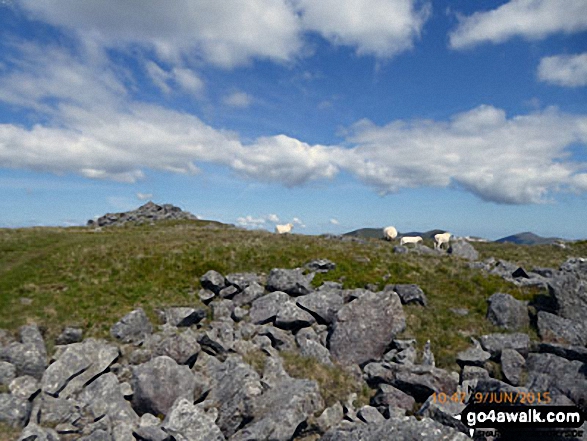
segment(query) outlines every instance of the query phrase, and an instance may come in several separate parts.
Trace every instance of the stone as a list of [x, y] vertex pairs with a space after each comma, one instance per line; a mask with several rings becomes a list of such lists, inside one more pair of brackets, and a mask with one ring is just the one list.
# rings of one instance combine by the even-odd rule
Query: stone
[[103, 373], [119, 357], [119, 351], [117, 347], [95, 339], [88, 339], [82, 342], [70, 344], [56, 361], [48, 367], [42, 378], [42, 391], [54, 397], [68, 398], [78, 392], [92, 379]]
[[162, 424], [162, 428], [177, 441], [223, 441], [226, 439], [213, 419], [197, 406], [192, 404], [191, 400], [184, 398], [180, 398], [174, 403]]
[[15, 366], [17, 376], [29, 375], [40, 380], [47, 366], [47, 359], [46, 352], [40, 350], [39, 345], [33, 342], [23, 343], [13, 342], [0, 351], [0, 359], [8, 362]]
[[527, 302], [520, 301], [516, 299], [509, 294], [499, 293], [494, 293], [488, 300], [488, 306], [487, 319], [495, 325], [510, 330], [517, 330], [526, 327], [530, 324], [527, 306]]
[[16, 376], [16, 367], [12, 364], [8, 362], [4, 361], [0, 361], [0, 385], [8, 385]]
[[399, 296], [402, 304], [418, 304], [422, 306], [427, 306], [427, 300], [426, 296], [423, 291], [418, 285], [414, 284], [398, 284], [394, 285], [388, 285], [384, 288], [384, 292], [390, 289], [396, 292]]
[[93, 231], [102, 231], [100, 227], [111, 226], [120, 226], [129, 222], [138, 224], [149, 223], [165, 220], [198, 220], [197, 216], [182, 210], [178, 207], [168, 204], [158, 205], [150, 201], [135, 210], [119, 213], [109, 213], [96, 219], [89, 219], [86, 226], [97, 228]]
[[239, 292], [243, 291], [248, 287], [254, 284], [260, 285], [260, 280], [258, 275], [254, 273], [248, 272], [241, 273], [231, 273], [226, 276], [226, 281], [227, 285], [235, 286]]
[[85, 405], [85, 410], [90, 412], [95, 421], [107, 416], [114, 425], [119, 425], [126, 424], [134, 427], [138, 426], [139, 418], [128, 401], [126, 401], [122, 393], [118, 380], [114, 374], [110, 373], [102, 375], [85, 387], [77, 399]]
[[519, 333], [505, 334], [495, 333], [481, 336], [479, 339], [482, 348], [491, 353], [492, 358], [499, 359], [502, 350], [506, 348], [514, 349], [524, 356], [528, 355], [530, 344], [530, 339], [527, 334]]
[[368, 424], [375, 423], [379, 423], [385, 421], [385, 417], [374, 407], [366, 405], [360, 408], [357, 412], [358, 418]]
[[164, 337], [155, 347], [153, 352], [155, 356], [167, 356], [171, 358], [178, 364], [193, 365], [202, 347], [198, 343], [196, 333], [189, 331]]
[[255, 281], [253, 281], [248, 285], [240, 292], [235, 295], [232, 300], [235, 306], [242, 306], [251, 304], [255, 300], [264, 295], [265, 291], [264, 287]]
[[315, 358], [317, 360], [321, 363], [327, 365], [333, 365], [330, 357], [330, 353], [326, 347], [325, 347], [315, 339], [307, 338], [301, 331], [296, 334], [296, 341], [300, 349], [300, 353], [302, 356]]
[[489, 378], [489, 374], [487, 370], [481, 367], [468, 365], [464, 365], [462, 370], [461, 377], [461, 382], [470, 381], [470, 380], [487, 379]]
[[537, 324], [538, 332], [542, 340], [546, 342], [567, 344], [574, 345], [583, 346], [587, 345], [587, 326], [583, 325], [584, 321], [580, 323], [543, 311], [539, 311], [537, 315]]
[[223, 275], [218, 272], [214, 270], [208, 270], [202, 277], [201, 275], [200, 281], [202, 288], [209, 290], [218, 295], [222, 289], [226, 288], [226, 281]]
[[373, 360], [381, 359], [391, 341], [396, 335], [404, 330], [406, 325], [405, 317], [398, 294], [388, 292], [374, 293], [368, 291], [363, 296], [345, 305], [338, 311], [332, 330], [329, 343], [329, 349], [334, 358], [344, 364], [363, 364]]
[[415, 404], [415, 398], [388, 384], [383, 383], [378, 385], [378, 390], [371, 400], [371, 405], [377, 407], [385, 415], [389, 407], [403, 409], [407, 411], [412, 411]]
[[571, 270], [574, 266], [567, 264], [568, 271], [561, 271], [556, 273], [548, 282], [549, 293], [555, 300], [557, 315], [583, 324], [587, 315], [587, 275]]
[[466, 308], [450, 308], [449, 310], [456, 315], [461, 316], [466, 316], [469, 314], [469, 310]]
[[435, 358], [433, 353], [431, 350], [431, 345], [430, 340], [427, 340], [427, 341], [424, 347], [422, 357], [422, 363], [420, 363], [424, 366], [428, 366], [435, 367]]
[[159, 356], [146, 363], [133, 367], [131, 384], [134, 391], [132, 403], [135, 410], [139, 415], [147, 412], [157, 415], [161, 414], [166, 415], [176, 399], [181, 397], [193, 400], [195, 388], [195, 379], [189, 368], [184, 365], [178, 365], [172, 358], [165, 356]]
[[59, 441], [59, 437], [56, 431], [50, 428], [45, 428], [41, 427], [34, 423], [29, 423], [24, 429], [19, 438], [18, 441]]
[[[161, 427], [157, 426], [150, 426], [146, 427], [139, 427], [133, 431], [133, 435], [138, 438], [139, 441], [172, 441], [173, 439], [170, 434], [161, 429]], [[181, 437], [180, 435], [177, 436]]]
[[311, 284], [311, 282], [314, 276], [314, 272], [304, 276], [302, 268], [290, 269], [276, 269], [272, 269], [268, 277], [266, 286], [269, 291], [280, 291], [293, 296], [307, 295], [313, 291]]
[[344, 304], [340, 289], [323, 289], [304, 296], [301, 296], [296, 299], [297, 305], [309, 312], [321, 323], [330, 324], [334, 321], [336, 314]]
[[318, 259], [308, 262], [304, 267], [313, 272], [321, 273], [325, 273], [332, 270], [336, 269], [336, 264], [328, 259]]
[[324, 433], [329, 429], [339, 424], [342, 420], [344, 416], [343, 407], [340, 402], [337, 401], [336, 403], [329, 407], [324, 410], [319, 417], [315, 421], [316, 426], [319, 432]]
[[587, 364], [587, 348], [579, 346], [571, 346], [552, 343], [541, 343], [537, 345], [536, 351], [542, 353], [551, 353], [564, 358], [568, 360], [577, 360]]
[[249, 313], [249, 310], [236, 306], [233, 311], [231, 315], [231, 317], [235, 322], [239, 322], [243, 320]]
[[137, 308], [125, 316], [111, 328], [110, 333], [113, 338], [124, 343], [140, 342], [144, 340], [147, 336], [151, 334], [153, 329], [151, 324], [143, 309], [141, 308]]
[[316, 321], [312, 315], [306, 311], [300, 308], [292, 301], [286, 301], [280, 308], [275, 320], [275, 326], [284, 329], [293, 331], [310, 326]]
[[523, 356], [515, 350], [511, 349], [504, 349], [501, 354], [501, 365], [504, 376], [507, 381], [514, 386], [519, 386], [520, 384], [521, 377], [525, 364], [525, 360]]
[[227, 299], [217, 300], [210, 303], [210, 306], [212, 310], [212, 315], [215, 320], [220, 320], [225, 319], [232, 320], [232, 314], [234, 310], [235, 306], [232, 301]]
[[58, 345], [66, 345], [74, 343], [82, 342], [83, 333], [83, 329], [76, 327], [65, 327], [60, 335], [56, 338], [55, 343]]
[[534, 267], [531, 271], [531, 272], [539, 275], [545, 278], [550, 278], [554, 275], [556, 270], [552, 268], [540, 267]]
[[202, 289], [198, 292], [198, 296], [202, 303], [207, 304], [217, 295], [212, 291], [207, 289]]
[[475, 248], [471, 244], [465, 240], [457, 240], [451, 241], [448, 249], [448, 253], [452, 255], [472, 261], [478, 260], [479, 254]]
[[30, 400], [40, 392], [40, 384], [38, 380], [31, 376], [25, 375], [14, 379], [9, 383], [8, 387], [12, 395], [19, 398], [26, 400]]
[[232, 299], [239, 291], [235, 286], [230, 285], [220, 290], [219, 295], [222, 298], [228, 299]]
[[73, 399], [56, 398], [44, 393], [40, 393], [34, 400], [30, 420], [35, 421], [42, 426], [60, 427], [67, 426], [71, 427], [81, 419], [82, 403]]
[[453, 400], [449, 395], [444, 403], [440, 401], [439, 397], [430, 396], [417, 412], [417, 415], [430, 418], [440, 423], [445, 426], [450, 427], [463, 433], [468, 434], [468, 427], [462, 422], [453, 416], [458, 415], [465, 409], [466, 405], [459, 400]]
[[529, 279], [530, 277], [523, 267], [519, 267], [511, 274], [513, 278], [520, 278]]
[[283, 330], [275, 327], [271, 325], [264, 325], [258, 332], [258, 336], [265, 336], [269, 337], [271, 341], [271, 345], [278, 350], [282, 351], [283, 350], [293, 352], [296, 348], [296, 341], [294, 337], [290, 333]]
[[198, 343], [201, 345], [202, 349], [212, 355], [217, 356], [221, 354], [224, 354], [233, 348], [234, 340], [234, 336], [233, 321], [215, 321], [210, 324], [209, 329], [200, 334], [198, 338]]
[[4, 393], [0, 393], [0, 423], [5, 423], [11, 427], [20, 428], [24, 427], [29, 418], [31, 410], [31, 403], [27, 400]]
[[161, 314], [163, 319], [163, 322], [169, 325], [177, 327], [188, 327], [198, 323], [207, 316], [206, 310], [200, 308], [182, 307], [173, 307], [164, 309]]
[[491, 354], [483, 349], [480, 344], [476, 339], [472, 338], [471, 339], [473, 343], [473, 347], [466, 350], [458, 353], [456, 359], [457, 363], [461, 366], [470, 365], [482, 367], [485, 363], [487, 361], [491, 358]]
[[284, 303], [290, 300], [290, 298], [285, 292], [277, 291], [265, 295], [253, 301], [249, 314], [252, 323], [257, 324], [265, 324], [273, 321], [279, 312]]

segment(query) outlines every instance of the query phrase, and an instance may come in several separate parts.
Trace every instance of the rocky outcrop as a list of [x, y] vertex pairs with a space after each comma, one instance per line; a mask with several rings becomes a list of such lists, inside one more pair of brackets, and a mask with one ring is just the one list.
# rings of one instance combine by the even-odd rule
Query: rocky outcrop
[[116, 213], [108, 213], [96, 219], [87, 220], [87, 226], [94, 227], [121, 226], [129, 222], [139, 224], [146, 223], [150, 223], [163, 220], [197, 220], [198, 218], [191, 213], [182, 211], [180, 208], [169, 204], [158, 205], [152, 202], [148, 202], [142, 206], [132, 211]]

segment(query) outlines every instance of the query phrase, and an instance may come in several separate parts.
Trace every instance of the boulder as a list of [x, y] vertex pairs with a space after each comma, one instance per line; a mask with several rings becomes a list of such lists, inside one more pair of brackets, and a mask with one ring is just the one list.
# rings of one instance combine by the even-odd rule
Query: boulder
[[327, 365], [332, 365], [332, 363], [328, 349], [321, 344], [318, 336], [314, 333], [315, 337], [303, 332], [305, 330], [300, 330], [296, 335], [295, 339], [299, 347], [300, 353], [302, 356], [315, 358], [317, 360], [321, 363]]
[[396, 292], [400, 298], [402, 304], [410, 304], [414, 303], [423, 306], [427, 306], [427, 300], [426, 296], [423, 291], [418, 285], [414, 284], [398, 284], [394, 285], [387, 285], [384, 289], [385, 292], [391, 290]]
[[473, 261], [478, 260], [479, 254], [471, 244], [465, 240], [460, 239], [451, 241], [448, 249], [448, 253], [455, 256], [469, 260]]
[[4, 361], [0, 361], [0, 385], [8, 385], [16, 376], [16, 367], [12, 364], [8, 362]]
[[27, 400], [13, 396], [10, 394], [0, 393], [0, 423], [5, 423], [11, 427], [20, 428], [24, 427], [29, 418], [31, 410], [31, 403]]
[[252, 323], [261, 324], [272, 322], [280, 311], [282, 305], [291, 299], [285, 292], [276, 291], [256, 299], [252, 304], [249, 315]]
[[295, 350], [296, 346], [296, 342], [294, 336], [290, 333], [281, 329], [275, 327], [271, 325], [266, 325], [261, 328], [258, 332], [258, 336], [266, 336], [270, 338], [272, 346], [280, 351], [283, 350], [291, 352]]
[[38, 379], [42, 377], [47, 365], [47, 358], [45, 352], [41, 352], [36, 344], [32, 343], [23, 343], [13, 342], [0, 351], [0, 359], [1, 359], [10, 363], [15, 366], [17, 376], [28, 375], [32, 376]]
[[377, 360], [381, 358], [394, 337], [405, 329], [406, 324], [405, 317], [398, 294], [388, 292], [376, 293], [368, 291], [363, 296], [345, 305], [338, 311], [332, 330], [329, 342], [329, 349], [334, 358], [344, 364], [363, 364], [373, 360]]
[[507, 381], [514, 386], [519, 386], [520, 384], [521, 377], [525, 364], [525, 360], [523, 356], [515, 350], [511, 349], [504, 349], [501, 354], [501, 365], [504, 376]]
[[505, 334], [495, 333], [481, 336], [479, 339], [482, 348], [491, 353], [492, 358], [499, 359], [502, 350], [506, 348], [514, 349], [524, 356], [528, 355], [530, 344], [530, 339], [527, 334], [519, 333]]
[[315, 423], [318, 431], [322, 433], [335, 426], [339, 424], [342, 420], [344, 416], [343, 408], [340, 402], [338, 400], [336, 403], [329, 407], [324, 410], [320, 416], [316, 419]]
[[242, 306], [247, 305], [251, 303], [255, 300], [262, 296], [265, 292], [264, 287], [257, 282], [253, 280], [250, 284], [243, 288], [243, 290], [235, 295], [232, 300], [235, 306]]
[[322, 289], [307, 295], [299, 297], [296, 300], [298, 306], [311, 313], [319, 322], [329, 324], [333, 322], [337, 313], [344, 304], [340, 289]]
[[457, 363], [462, 367], [466, 365], [469, 365], [481, 367], [491, 358], [491, 354], [483, 349], [480, 344], [476, 339], [472, 338], [471, 339], [473, 343], [473, 347], [466, 350], [458, 353], [456, 359]]
[[143, 341], [147, 336], [151, 334], [153, 329], [151, 324], [143, 309], [139, 308], [125, 315], [125, 316], [111, 328], [110, 333], [113, 338], [124, 343], [139, 342]]
[[201, 287], [208, 290], [218, 295], [220, 291], [226, 287], [226, 281], [223, 275], [218, 272], [214, 270], [208, 270], [200, 279]]
[[562, 265], [568, 270], [558, 272], [548, 281], [548, 288], [551, 295], [555, 300], [557, 315], [583, 324], [587, 315], [587, 276], [583, 273], [572, 270], [578, 266], [567, 262], [566, 266]]
[[177, 441], [223, 441], [226, 439], [213, 419], [197, 406], [192, 403], [192, 401], [185, 398], [179, 398], [172, 406], [162, 425], [163, 429], [172, 437]]
[[280, 291], [293, 296], [306, 295], [313, 291], [311, 284], [311, 282], [314, 276], [314, 272], [307, 275], [303, 275], [303, 269], [299, 268], [293, 269], [279, 269], [272, 269], [268, 277], [266, 286], [269, 291]]
[[537, 345], [537, 351], [541, 353], [551, 353], [568, 360], [577, 360], [587, 364], [587, 348], [579, 346], [571, 346], [552, 343], [541, 343]]
[[18, 441], [59, 441], [59, 437], [56, 431], [52, 429], [46, 428], [41, 427], [34, 423], [29, 423], [23, 431], [19, 437]]
[[254, 284], [260, 285], [260, 280], [258, 275], [254, 273], [246, 272], [241, 273], [231, 273], [226, 276], [226, 281], [227, 285], [235, 286], [239, 292], [243, 291], [248, 287]]
[[303, 328], [310, 326], [317, 320], [308, 312], [298, 307], [294, 301], [287, 301], [281, 305], [278, 313], [275, 319], [275, 326], [280, 328], [294, 331]]
[[368, 424], [377, 423], [381, 423], [379, 422], [385, 421], [385, 417], [374, 407], [366, 405], [362, 407], [357, 411], [357, 415], [360, 420]]
[[539, 334], [542, 340], [546, 342], [559, 343], [582, 346], [587, 345], [587, 326], [577, 322], [543, 311], [539, 311], [537, 315], [537, 325]]
[[178, 365], [172, 358], [165, 356], [159, 356], [146, 363], [133, 367], [131, 384], [134, 391], [132, 403], [135, 410], [139, 415], [148, 412], [156, 415], [161, 414], [166, 415], [176, 399], [181, 397], [194, 400], [195, 378], [188, 367], [184, 365]]
[[488, 300], [488, 306], [487, 319], [495, 325], [510, 330], [517, 330], [529, 326], [529, 318], [527, 306], [527, 302], [520, 301], [516, 299], [509, 294], [499, 293], [494, 293]]
[[76, 327], [65, 327], [60, 335], [56, 338], [55, 343], [58, 345], [66, 345], [74, 343], [82, 342], [83, 333], [83, 329]]
[[18, 377], [11, 381], [8, 387], [12, 395], [22, 399], [31, 401], [33, 397], [37, 395], [40, 390], [40, 382], [33, 377], [27, 375]]
[[336, 269], [336, 264], [328, 259], [318, 259], [308, 262], [304, 267], [313, 272], [321, 273], [325, 273], [332, 270]]
[[68, 399], [62, 398], [57, 398], [41, 392], [34, 400], [31, 415], [31, 421], [35, 421], [42, 426], [61, 427], [73, 427], [74, 424], [79, 422], [82, 416], [82, 403], [72, 398]]
[[466, 405], [459, 400], [454, 400], [449, 396], [446, 400], [442, 402], [436, 397], [430, 396], [417, 412], [417, 415], [430, 418], [440, 423], [445, 426], [450, 427], [463, 433], [469, 434], [468, 427], [458, 419], [457, 420], [454, 415], [458, 415], [465, 409]]
[[189, 330], [185, 332], [177, 334], [172, 334], [163, 338], [161, 341], [157, 343], [153, 351], [154, 356], [167, 356], [173, 359], [176, 363], [181, 364], [192, 365], [200, 352], [201, 348], [197, 341], [197, 334]]
[[188, 327], [198, 323], [207, 316], [206, 310], [200, 308], [182, 307], [173, 307], [167, 308], [160, 312], [163, 323], [176, 327]]
[[415, 399], [411, 396], [400, 390], [388, 384], [383, 383], [378, 386], [378, 390], [371, 400], [371, 405], [377, 407], [385, 416], [385, 412], [389, 413], [388, 410], [389, 407], [403, 409], [407, 411], [412, 411], [415, 404]]

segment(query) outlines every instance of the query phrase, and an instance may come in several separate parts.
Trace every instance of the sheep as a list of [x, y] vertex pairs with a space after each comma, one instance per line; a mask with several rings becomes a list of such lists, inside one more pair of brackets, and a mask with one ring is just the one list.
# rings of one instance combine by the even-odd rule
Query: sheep
[[293, 224], [289, 223], [288, 224], [282, 225], [276, 225], [275, 230], [276, 233], [279, 234], [283, 234], [290, 233], [294, 226]]
[[451, 233], [447, 232], [443, 233], [439, 233], [434, 236], [435, 243], [434, 246], [435, 249], [441, 249], [442, 245], [443, 244], [447, 244], [447, 248], [449, 245], [450, 240], [451, 236]]
[[395, 227], [391, 226], [389, 226], [383, 229], [383, 233], [384, 239], [391, 241], [397, 237], [398, 233]]
[[400, 245], [402, 246], [406, 244], [413, 244], [415, 245], [420, 242], [424, 242], [421, 236], [405, 236], [400, 239]]

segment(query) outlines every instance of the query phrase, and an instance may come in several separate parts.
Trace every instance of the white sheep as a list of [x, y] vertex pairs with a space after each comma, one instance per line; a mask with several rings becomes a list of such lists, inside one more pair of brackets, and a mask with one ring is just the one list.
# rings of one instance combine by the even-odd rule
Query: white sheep
[[435, 243], [434, 246], [435, 249], [441, 249], [442, 245], [443, 244], [447, 244], [448, 248], [451, 237], [451, 233], [447, 232], [443, 233], [439, 233], [434, 236]]
[[384, 239], [391, 241], [397, 237], [398, 233], [395, 227], [391, 226], [389, 226], [383, 229], [383, 233]]
[[290, 233], [294, 226], [293, 224], [289, 223], [288, 224], [282, 225], [276, 225], [275, 230], [276, 233], [279, 234], [283, 234]]
[[400, 239], [400, 245], [402, 246], [406, 244], [413, 244], [415, 245], [420, 242], [424, 242], [421, 236], [405, 236]]

